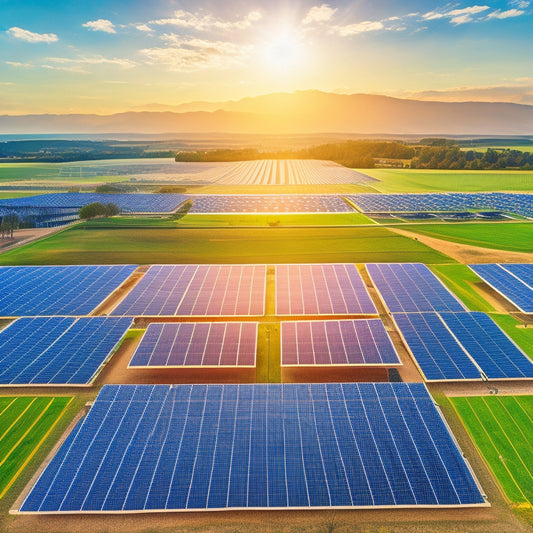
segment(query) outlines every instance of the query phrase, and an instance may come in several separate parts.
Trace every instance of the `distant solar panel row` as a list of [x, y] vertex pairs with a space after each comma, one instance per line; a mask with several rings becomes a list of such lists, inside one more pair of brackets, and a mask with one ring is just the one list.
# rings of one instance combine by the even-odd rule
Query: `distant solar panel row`
[[96, 374], [131, 325], [131, 318], [93, 317], [76, 319], [68, 317], [20, 318], [0, 332], [0, 385], [27, 385], [58, 384], [82, 385], [91, 383]]
[[249, 323], [230, 322], [228, 323], [153, 323], [149, 325], [129, 365], [131, 367], [213, 367], [236, 366], [255, 366], [257, 342], [257, 323]]
[[528, 217], [533, 217], [533, 194], [515, 193], [442, 193], [390, 194], [361, 193], [361, 194], [349, 195], [345, 197], [352, 202], [364, 213], [398, 213], [421, 212], [443, 212], [464, 211], [484, 209], [514, 213]]
[[164, 213], [173, 211], [189, 197], [179, 194], [145, 194], [141, 193], [135, 194], [110, 194], [88, 193], [53, 193], [12, 199], [0, 200], [0, 208], [4, 206], [26, 208], [30, 207], [53, 208], [80, 208], [94, 202], [99, 202], [104, 204], [113, 203], [119, 207], [122, 212], [143, 213]]
[[320, 213], [353, 212], [353, 208], [339, 196], [328, 195], [210, 195], [208, 196], [191, 196], [193, 206], [189, 212], [202, 214], [213, 213]]
[[472, 379], [481, 379], [483, 374], [489, 379], [533, 379], [533, 363], [507, 336], [488, 315], [478, 312], [462, 312], [460, 313], [394, 313], [393, 317], [400, 331], [427, 380], [434, 381]]
[[285, 265], [276, 265], [276, 315], [320, 315], [343, 314], [377, 314], [377, 310], [372, 301], [359, 272], [354, 264], [310, 264], [306, 265], [289, 264]]
[[401, 364], [397, 353], [380, 319], [370, 320], [310, 321], [282, 322], [281, 327], [281, 344], [282, 366], [328, 365], [397, 365]]
[[92, 266], [57, 266], [17, 267], [0, 267], [0, 316], [75, 315], [86, 315], [90, 313], [127, 279], [136, 269], [136, 265]]
[[266, 267], [262, 265], [153, 265], [139, 282], [113, 311], [112, 315], [123, 315], [172, 316], [177, 315], [198, 316], [264, 315]]
[[471, 269], [497, 291], [522, 311], [526, 313], [533, 313], [533, 264], [478, 264], [476, 265], [469, 265]]
[[394, 313], [401, 312], [427, 312], [431, 311], [444, 312], [458, 312], [467, 310], [462, 303], [451, 293], [429, 269], [426, 265], [417, 263], [383, 263], [365, 265], [374, 284], [389, 310]]
[[484, 505], [484, 500], [473, 477], [424, 384], [386, 383], [346, 384], [301, 384], [104, 386], [90, 411], [59, 450], [21, 506], [21, 512], [83, 512], [271, 508]]

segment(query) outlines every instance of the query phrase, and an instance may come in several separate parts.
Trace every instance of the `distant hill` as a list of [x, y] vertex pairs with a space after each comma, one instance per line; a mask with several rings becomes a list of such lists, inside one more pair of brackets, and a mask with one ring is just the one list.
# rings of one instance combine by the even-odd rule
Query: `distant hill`
[[197, 102], [175, 106], [172, 111], [158, 104], [148, 104], [148, 108], [156, 111], [134, 111], [109, 115], [78, 114], [74, 115], [48, 115], [0, 116], [0, 134], [47, 133], [141, 133], [152, 134], [175, 133], [288, 134], [305, 134], [331, 132], [340, 133], [416, 135], [533, 135], [533, 106], [509, 103], [462, 102], [458, 103], [421, 101], [362, 94], [344, 95], [314, 91], [298, 91], [293, 93], [272, 94], [219, 103]]

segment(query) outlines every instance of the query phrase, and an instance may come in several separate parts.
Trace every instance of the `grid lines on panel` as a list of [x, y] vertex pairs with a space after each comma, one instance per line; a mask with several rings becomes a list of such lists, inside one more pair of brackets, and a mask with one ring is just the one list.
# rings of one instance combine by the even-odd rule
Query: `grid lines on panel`
[[89, 512], [202, 510], [225, 509], [363, 507], [396, 506], [484, 505], [484, 500], [473, 477], [424, 384], [389, 383], [329, 384], [172, 385], [110, 385], [104, 387], [87, 416], [67, 439], [24, 500], [20, 512]]

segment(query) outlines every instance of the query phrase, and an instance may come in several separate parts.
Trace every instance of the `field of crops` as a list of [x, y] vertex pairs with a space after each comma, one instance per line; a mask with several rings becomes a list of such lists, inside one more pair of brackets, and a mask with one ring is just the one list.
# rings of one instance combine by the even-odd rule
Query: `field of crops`
[[0, 397], [0, 498], [4, 495], [42, 443], [63, 413], [72, 398], [65, 397]]
[[533, 396], [484, 396], [482, 397], [461, 397], [451, 398], [451, 401], [476, 444], [510, 501], [531, 507], [533, 503]]

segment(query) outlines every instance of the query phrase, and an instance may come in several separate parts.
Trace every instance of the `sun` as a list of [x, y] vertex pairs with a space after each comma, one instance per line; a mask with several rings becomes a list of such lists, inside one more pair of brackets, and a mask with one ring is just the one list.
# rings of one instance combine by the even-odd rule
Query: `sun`
[[264, 44], [264, 55], [266, 66], [271, 69], [283, 72], [288, 72], [297, 68], [302, 62], [304, 58], [304, 44], [297, 36], [285, 33], [282, 33], [272, 40]]

